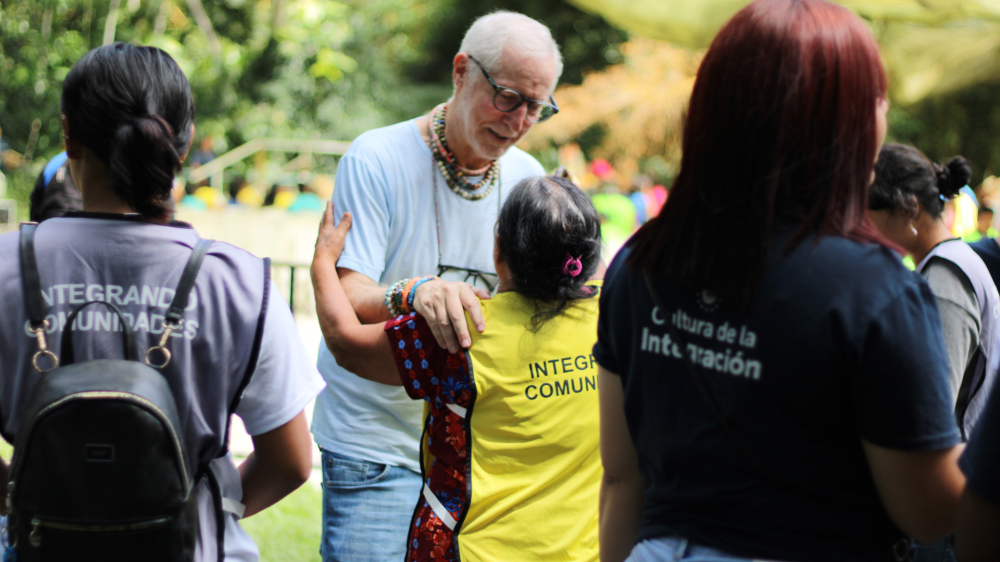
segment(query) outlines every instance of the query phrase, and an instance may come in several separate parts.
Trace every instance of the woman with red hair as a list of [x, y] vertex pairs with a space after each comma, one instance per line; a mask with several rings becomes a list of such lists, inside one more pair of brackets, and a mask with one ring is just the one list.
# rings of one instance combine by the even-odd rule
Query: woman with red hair
[[955, 462], [962, 449], [949, 397], [948, 363], [934, 297], [925, 282], [905, 269], [889, 243], [872, 226], [865, 212], [874, 163], [886, 132], [886, 78], [876, 43], [866, 25], [847, 9], [823, 0], [756, 0], [733, 17], [714, 40], [700, 68], [691, 99], [679, 174], [661, 214], [643, 227], [617, 257], [606, 276], [594, 354], [600, 366], [601, 444], [605, 472], [601, 500], [601, 544], [603, 561], [700, 560], [890, 561], [908, 559], [908, 536], [928, 544], [950, 533], [964, 480]]

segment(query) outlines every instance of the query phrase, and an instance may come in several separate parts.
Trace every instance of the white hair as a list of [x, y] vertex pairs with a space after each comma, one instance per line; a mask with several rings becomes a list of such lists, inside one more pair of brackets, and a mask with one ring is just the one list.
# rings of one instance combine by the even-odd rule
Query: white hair
[[555, 77], [557, 82], [563, 70], [562, 57], [558, 46], [554, 40], [548, 27], [534, 19], [519, 13], [500, 10], [480, 17], [474, 21], [467, 31], [459, 48], [459, 52], [472, 56], [484, 66], [489, 73], [501, 72], [503, 68], [502, 58], [504, 49], [508, 44], [521, 53], [537, 56], [550, 55], [555, 63]]

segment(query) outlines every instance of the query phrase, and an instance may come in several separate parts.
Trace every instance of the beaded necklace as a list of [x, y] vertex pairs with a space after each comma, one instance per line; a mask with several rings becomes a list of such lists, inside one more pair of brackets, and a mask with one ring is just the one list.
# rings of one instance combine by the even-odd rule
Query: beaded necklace
[[[445, 121], [447, 109], [447, 104], [441, 104], [434, 109], [430, 117], [431, 148], [435, 163], [445, 179], [448, 186], [452, 191], [465, 199], [473, 201], [485, 198], [500, 181], [500, 166], [496, 159], [485, 167], [477, 170], [470, 170], [459, 165], [449, 148], [445, 136]], [[483, 176], [479, 182], [473, 184], [465, 178], [471, 176]]]
[[[464, 280], [466, 283], [470, 279], [482, 281], [491, 291], [495, 290], [498, 280], [492, 280], [486, 276], [496, 277], [495, 273], [486, 272], [462, 267], [443, 264], [442, 248], [441, 217], [438, 190], [439, 192], [437, 179], [438, 175], [432, 166], [433, 190], [434, 202], [435, 206], [436, 234], [438, 262], [438, 277], [443, 276], [448, 270], [455, 270], [467, 274]], [[501, 209], [502, 193], [502, 186], [498, 187], [497, 204], [497, 214], [498, 218]], [[480, 199], [489, 194], [488, 190]]]

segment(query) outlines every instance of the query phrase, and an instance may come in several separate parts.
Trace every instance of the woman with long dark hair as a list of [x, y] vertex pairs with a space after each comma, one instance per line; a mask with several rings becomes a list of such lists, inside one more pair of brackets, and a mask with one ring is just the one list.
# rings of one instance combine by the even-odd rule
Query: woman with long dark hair
[[[186, 263], [201, 239], [189, 225], [171, 220], [171, 186], [191, 145], [194, 108], [189, 83], [175, 61], [161, 49], [118, 43], [90, 51], [73, 66], [66, 78], [62, 96], [62, 123], [71, 174], [83, 197], [83, 211], [48, 220], [35, 228], [34, 243], [40, 286], [48, 314], [45, 325], [48, 348], [56, 351], [71, 331], [77, 360], [121, 357], [119, 318], [103, 307], [87, 307], [72, 323], [66, 316], [87, 300], [111, 303], [123, 310], [121, 321], [130, 323], [140, 355], [157, 346], [166, 346], [172, 355], [160, 372], [168, 384], [179, 414], [185, 455], [197, 475], [191, 497], [198, 511], [198, 527], [193, 561], [257, 561], [258, 550], [237, 522], [272, 505], [303, 483], [311, 471], [311, 447], [303, 409], [324, 385], [299, 338], [292, 316], [270, 279], [267, 262], [229, 244], [213, 243], [207, 249], [181, 320], [168, 332], [165, 315]], [[18, 233], [0, 236], [0, 409], [0, 429], [7, 440], [18, 437], [28, 399], [40, 376], [32, 366], [35, 337], [25, 331], [29, 324], [21, 278]], [[254, 442], [254, 452], [237, 468], [227, 450], [229, 423], [233, 413], [241, 417]], [[80, 559], [104, 559], [100, 547], [114, 525], [69, 528], [69, 532], [93, 549], [76, 553]], [[43, 540], [51, 528], [40, 522], [38, 544], [18, 544], [20, 550], [55, 543], [59, 536]], [[142, 560], [142, 551], [129, 559]]]
[[341, 286], [336, 267], [351, 221], [348, 214], [334, 229], [332, 208], [327, 208], [312, 268], [318, 313], [326, 341], [339, 362], [361, 377], [388, 385], [403, 386], [411, 399], [427, 401], [421, 463], [426, 485], [415, 503], [407, 544], [406, 561], [429, 562], [440, 560], [598, 561], [597, 503], [600, 479], [599, 432], [596, 368], [589, 353], [596, 337], [598, 283], [588, 282], [600, 269], [600, 219], [591, 201], [566, 178], [532, 177], [517, 183], [498, 215], [494, 259], [499, 282], [496, 296], [482, 302], [486, 331], [471, 330], [472, 347], [453, 353], [437, 345], [425, 317], [411, 311], [383, 324], [361, 325]]
[[886, 78], [875, 41], [865, 24], [847, 9], [823, 0], [757, 0], [732, 17], [714, 40], [701, 65], [691, 98], [679, 174], [660, 216], [645, 225], [611, 265], [602, 295], [598, 342], [594, 350], [600, 369], [602, 459], [605, 469], [601, 501], [602, 560], [707, 560], [904, 560], [910, 535], [930, 543], [950, 532], [963, 479], [956, 465], [960, 439], [948, 398], [947, 356], [941, 341], [940, 320], [927, 284], [907, 271], [865, 215], [873, 166], [886, 130]]

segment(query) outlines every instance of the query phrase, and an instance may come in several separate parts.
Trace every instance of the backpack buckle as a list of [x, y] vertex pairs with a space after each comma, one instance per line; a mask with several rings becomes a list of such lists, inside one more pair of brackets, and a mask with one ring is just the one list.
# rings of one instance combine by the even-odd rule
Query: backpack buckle
[[[48, 319], [44, 319], [39, 327], [29, 326], [29, 331], [36, 336], [39, 349], [34, 355], [32, 359], [32, 364], [36, 371], [41, 374], [49, 370], [53, 370], [59, 366], [59, 359], [52, 351], [48, 350], [45, 338], [45, 333], [50, 324]], [[39, 359], [43, 357], [49, 357], [54, 365], [48, 369], [44, 369], [39, 366]]]
[[[171, 362], [172, 354], [166, 346], [171, 335], [174, 330], [180, 327], [180, 324], [173, 324], [166, 322], [164, 324], [164, 331], [158, 345], [151, 348], [145, 353], [145, 363], [150, 366], [159, 369], [166, 367]], [[162, 354], [162, 363], [154, 363], [152, 359], [155, 352]]]

